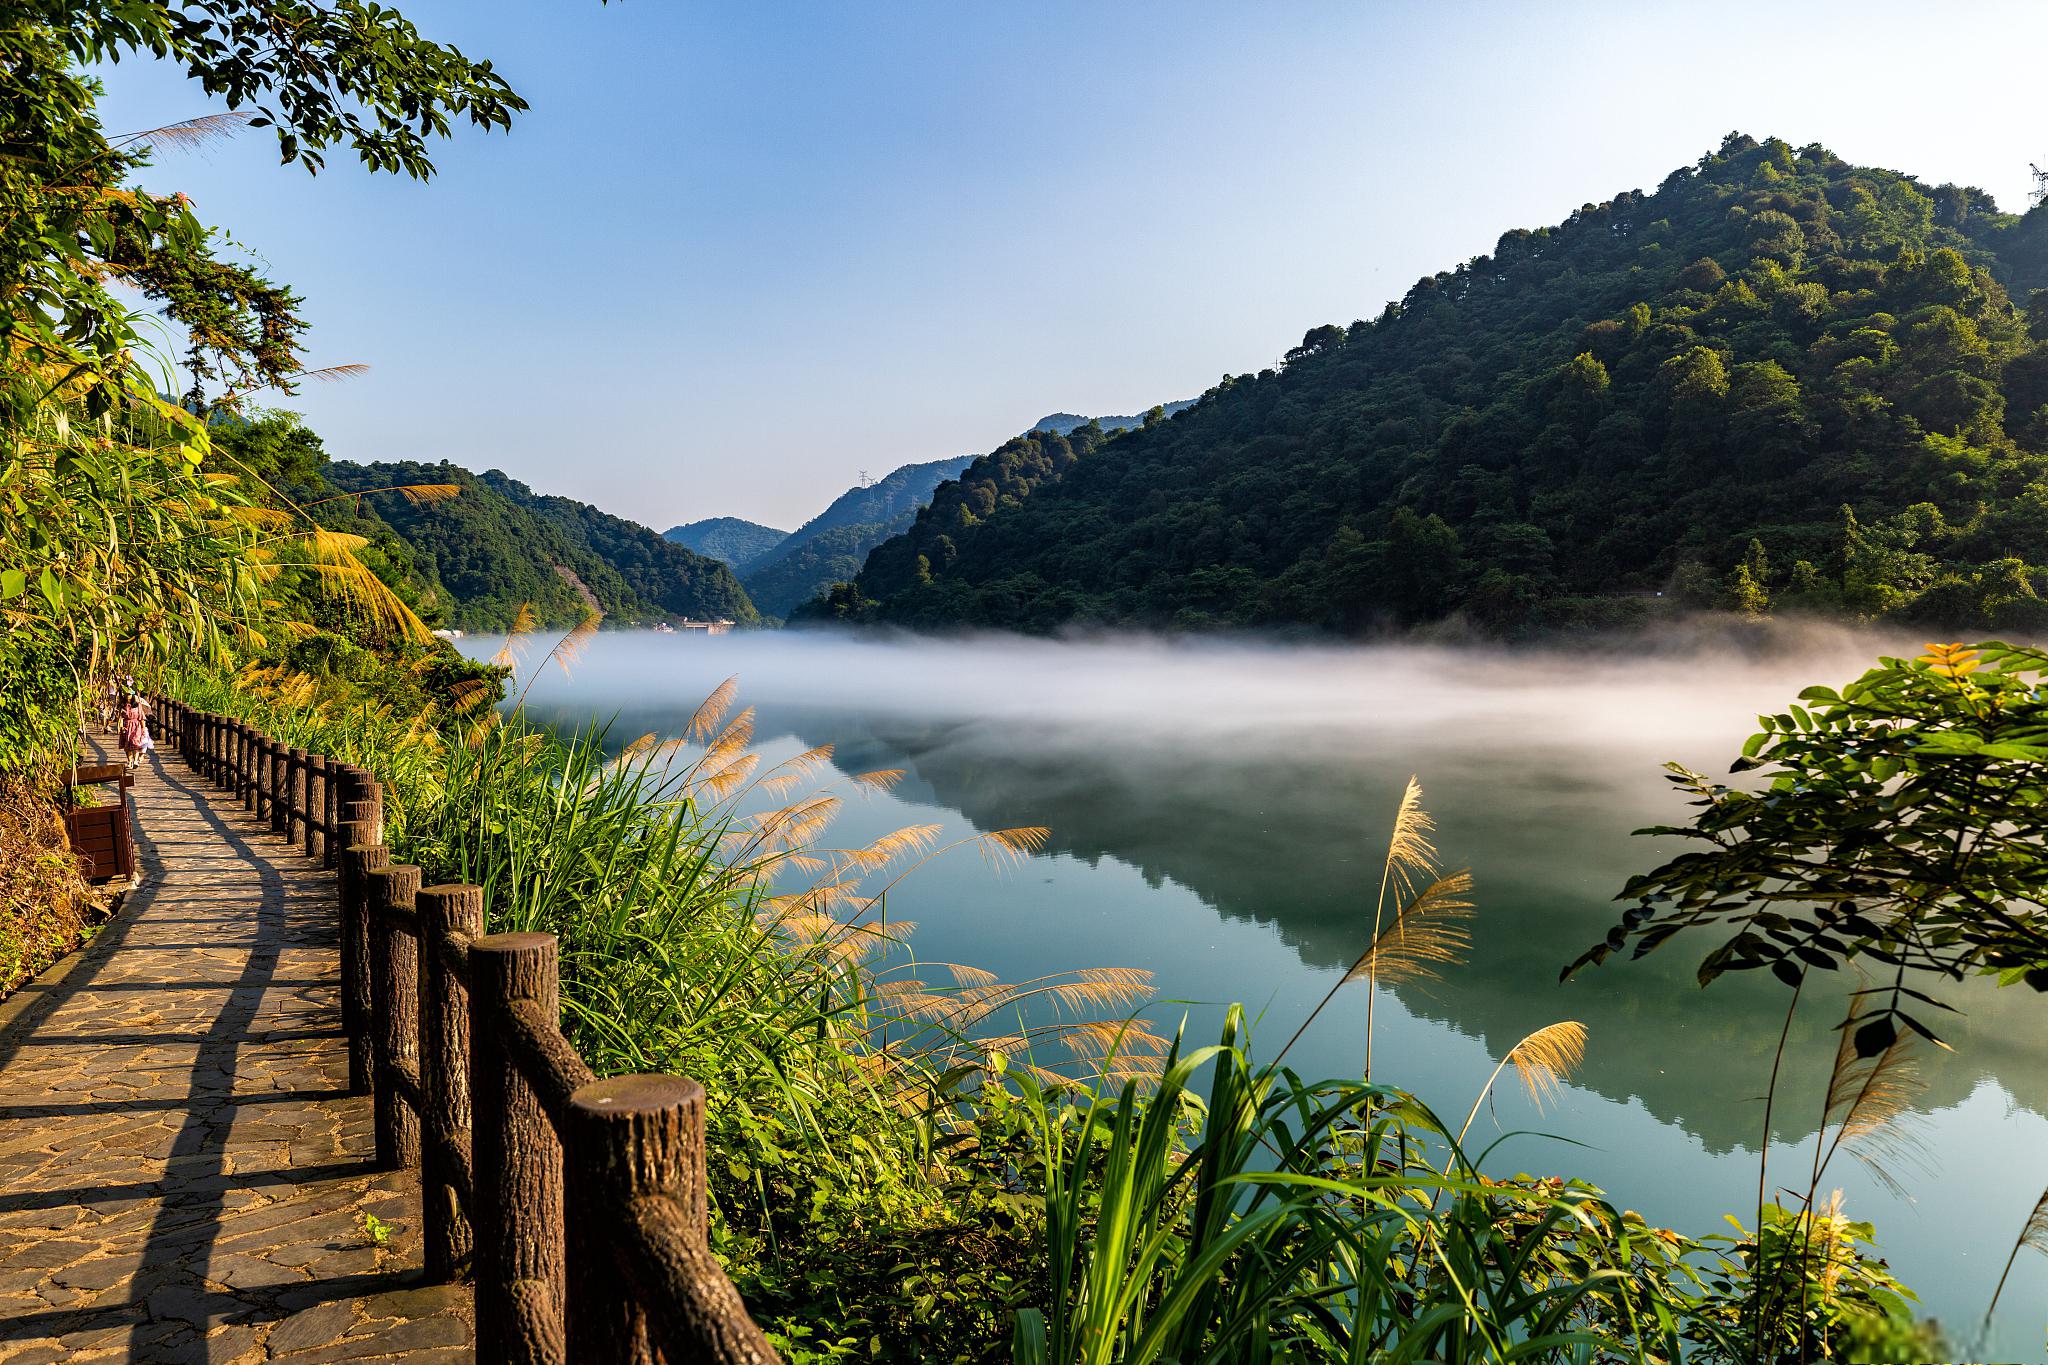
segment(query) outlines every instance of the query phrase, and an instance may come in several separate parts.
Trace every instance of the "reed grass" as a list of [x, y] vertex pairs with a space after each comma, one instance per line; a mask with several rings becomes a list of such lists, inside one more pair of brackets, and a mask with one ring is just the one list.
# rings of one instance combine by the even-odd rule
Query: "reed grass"
[[[544, 930], [560, 940], [564, 1027], [598, 1072], [673, 1071], [699, 1079], [710, 1098], [714, 1243], [745, 1295], [793, 1359], [833, 1359], [848, 1328], [924, 1341], [909, 1358], [955, 1359], [955, 1348], [1000, 1341], [1035, 1254], [1039, 1221], [1010, 1188], [1003, 1137], [978, 1126], [980, 1097], [991, 1076], [1026, 1077], [1048, 1091], [1076, 1092], [1157, 1075], [1169, 1044], [1130, 1015], [1152, 995], [1147, 972], [1107, 966], [1012, 983], [969, 965], [920, 961], [910, 947], [915, 927], [889, 913], [889, 892], [936, 857], [978, 856], [1008, 866], [1043, 845], [1045, 830], [1009, 828], [943, 844], [935, 828], [913, 825], [852, 848], [830, 843], [831, 819], [850, 797], [890, 785], [900, 774], [870, 771], [827, 781], [829, 748], [763, 770], [733, 686], [715, 692], [676, 737], [616, 742], [603, 726], [559, 734], [468, 690], [436, 715], [400, 717], [281, 668], [251, 668], [232, 678], [186, 678], [177, 689], [190, 704], [245, 715], [286, 742], [371, 768], [384, 780], [392, 855], [436, 879], [481, 885], [491, 931]], [[904, 1291], [921, 1274], [936, 1289]]]

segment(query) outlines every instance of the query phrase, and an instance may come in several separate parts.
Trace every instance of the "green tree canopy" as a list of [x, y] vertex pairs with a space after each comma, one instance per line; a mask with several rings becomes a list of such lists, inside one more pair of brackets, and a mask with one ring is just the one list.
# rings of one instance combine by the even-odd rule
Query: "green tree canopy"
[[1702, 985], [1726, 972], [1764, 969], [1795, 989], [1810, 971], [1832, 972], [1862, 960], [1890, 969], [1855, 1025], [1857, 1050], [1866, 1058], [1885, 1052], [1905, 1029], [1939, 1041], [1932, 1020], [1943, 1007], [1921, 989], [1926, 977], [1955, 980], [1988, 972], [2048, 989], [2048, 652], [1996, 643], [1932, 645], [1918, 661], [1887, 660], [1841, 690], [1812, 686], [1785, 712], [1763, 718], [1733, 769], [1770, 775], [1759, 792], [1736, 788], [1675, 764], [1669, 774], [1697, 810], [1690, 824], [1641, 831], [1691, 840], [1696, 848], [1629, 882], [1621, 897], [1634, 903], [1608, 935], [1565, 970], [1567, 975], [1628, 949], [1638, 959], [1681, 933], [1714, 932], [1717, 940], [1698, 968]]

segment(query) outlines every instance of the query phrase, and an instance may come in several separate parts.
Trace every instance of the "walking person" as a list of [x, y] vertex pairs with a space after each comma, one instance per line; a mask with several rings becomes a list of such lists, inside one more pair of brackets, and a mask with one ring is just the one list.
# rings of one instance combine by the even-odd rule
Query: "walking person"
[[148, 727], [149, 707], [137, 694], [130, 691], [120, 712], [120, 746], [124, 754], [127, 769], [131, 774], [137, 769], [143, 755], [153, 751], [154, 745]]

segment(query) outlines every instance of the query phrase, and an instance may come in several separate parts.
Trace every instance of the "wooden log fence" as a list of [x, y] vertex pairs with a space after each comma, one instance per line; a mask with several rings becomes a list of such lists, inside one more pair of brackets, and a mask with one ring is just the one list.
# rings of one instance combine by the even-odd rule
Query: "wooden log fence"
[[242, 721], [155, 697], [156, 728], [199, 776], [225, 790], [314, 860], [337, 869], [342, 1024], [349, 1043], [350, 1089], [372, 1095], [377, 1162], [420, 1169], [423, 1258], [429, 1279], [452, 1282], [467, 1267], [475, 1285], [478, 1359], [489, 1364], [780, 1365], [708, 1246], [704, 1090], [690, 1078], [657, 1074], [598, 1079], [560, 1029], [557, 942], [547, 933], [486, 934], [483, 891], [467, 884], [423, 886], [420, 868], [394, 862], [386, 845], [382, 787], [369, 771], [288, 746]]

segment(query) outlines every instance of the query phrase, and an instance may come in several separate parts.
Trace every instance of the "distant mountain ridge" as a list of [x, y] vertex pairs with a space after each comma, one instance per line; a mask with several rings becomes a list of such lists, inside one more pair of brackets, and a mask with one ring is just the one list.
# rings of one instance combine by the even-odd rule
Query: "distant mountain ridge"
[[743, 574], [788, 540], [791, 533], [734, 517], [717, 517], [675, 526], [662, 533], [665, 539], [727, 564], [737, 574]]
[[[938, 488], [962, 475], [980, 456], [967, 455], [900, 466], [876, 481], [847, 489], [817, 515], [787, 534], [738, 517], [716, 517], [674, 526], [663, 537], [727, 564], [740, 579], [755, 608], [768, 617], [784, 617], [837, 582], [849, 581], [860, 572], [870, 550], [907, 530]], [[1041, 419], [1032, 429], [1066, 435], [1092, 422], [1110, 431], [1143, 427], [1145, 415], [1092, 418], [1056, 412]], [[1192, 399], [1161, 405], [1167, 417], [1187, 407]]]
[[743, 582], [759, 610], [770, 616], [783, 616], [831, 584], [857, 574], [869, 549], [905, 528], [931, 497], [934, 489], [966, 467], [975, 457], [965, 456], [902, 466], [875, 482], [850, 488], [746, 570]]
[[848, 526], [891, 522], [905, 513], [913, 513], [930, 500], [933, 489], [965, 468], [976, 457], [969, 455], [901, 466], [873, 483], [849, 488], [817, 515], [791, 534], [782, 550], [789, 549], [825, 531]]

